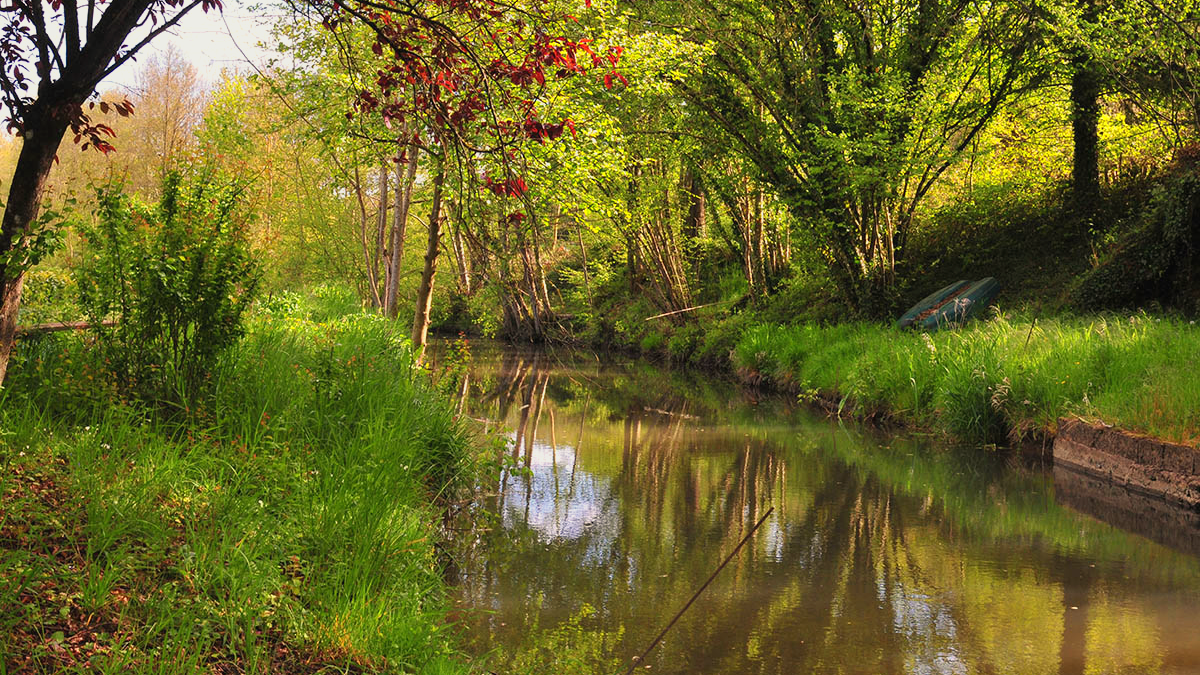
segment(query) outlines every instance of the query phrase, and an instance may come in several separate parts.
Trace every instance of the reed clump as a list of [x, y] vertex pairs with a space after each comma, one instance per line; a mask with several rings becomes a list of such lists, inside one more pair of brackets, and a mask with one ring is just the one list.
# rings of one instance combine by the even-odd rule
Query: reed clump
[[888, 410], [894, 417], [920, 425], [944, 430], [965, 441], [988, 444], [1016, 440], [1052, 430], [1058, 417], [1076, 416], [1191, 445], [1200, 445], [1200, 383], [1192, 375], [1200, 358], [1200, 332], [1191, 320], [1142, 314], [1034, 320], [997, 314], [989, 320], [975, 322], [961, 329], [927, 333], [898, 330], [869, 323], [849, 323], [830, 327], [763, 325], [748, 329], [731, 353], [734, 366], [744, 376], [802, 392], [816, 392], [842, 400], [843, 407]]

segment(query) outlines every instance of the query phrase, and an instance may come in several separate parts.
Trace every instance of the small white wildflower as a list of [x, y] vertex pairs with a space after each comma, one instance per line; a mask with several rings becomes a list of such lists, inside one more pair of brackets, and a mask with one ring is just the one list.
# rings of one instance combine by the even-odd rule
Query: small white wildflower
[[264, 503], [262, 500], [258, 500], [258, 505], [261, 509], [262, 508], [264, 507]]

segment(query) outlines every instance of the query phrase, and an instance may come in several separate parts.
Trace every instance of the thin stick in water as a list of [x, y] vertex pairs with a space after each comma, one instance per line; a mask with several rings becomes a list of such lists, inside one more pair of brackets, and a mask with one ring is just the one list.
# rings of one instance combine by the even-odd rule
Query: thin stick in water
[[749, 540], [757, 530], [773, 512], [774, 507], [770, 507], [767, 511], [742, 539], [710, 576], [700, 587], [647, 648], [638, 656], [634, 657], [625, 675], [631, 675], [639, 664], [643, 662], [648, 655], [660, 642], [680, 618]]

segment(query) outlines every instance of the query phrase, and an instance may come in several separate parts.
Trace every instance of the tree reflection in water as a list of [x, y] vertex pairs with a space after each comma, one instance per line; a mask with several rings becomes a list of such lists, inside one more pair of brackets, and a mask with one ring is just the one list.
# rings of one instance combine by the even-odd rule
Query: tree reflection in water
[[507, 432], [515, 470], [503, 473], [488, 506], [499, 515], [498, 526], [467, 553], [458, 578], [468, 640], [482, 653], [494, 649], [495, 671], [613, 672], [644, 647], [769, 506], [777, 511], [647, 660], [655, 673], [1200, 673], [1200, 564], [1195, 560], [1056, 505], [1049, 473], [1020, 467], [1002, 455], [940, 448], [898, 436], [880, 438], [809, 414], [782, 400], [759, 400], [728, 385], [635, 364], [600, 366], [596, 361], [530, 351], [479, 352], [461, 389], [466, 414]]

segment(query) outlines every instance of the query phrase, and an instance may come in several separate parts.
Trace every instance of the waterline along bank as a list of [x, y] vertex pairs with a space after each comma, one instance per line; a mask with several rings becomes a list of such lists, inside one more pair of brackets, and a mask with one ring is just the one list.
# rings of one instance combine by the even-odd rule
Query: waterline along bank
[[1164, 538], [1163, 546], [1063, 506], [1056, 474], [1013, 455], [945, 445], [932, 436], [832, 419], [786, 395], [742, 389], [702, 372], [657, 367], [636, 359], [472, 343], [473, 358], [463, 376], [463, 413], [508, 434], [509, 469], [498, 477], [483, 504], [495, 523], [456, 558], [457, 598], [462, 605], [467, 649], [488, 658], [484, 670], [515, 675], [552, 672], [567, 675], [624, 672], [756, 523], [774, 507], [767, 520], [642, 664], [652, 673], [734, 675], [753, 673], [1072, 672], [1191, 673], [1200, 668], [1200, 637], [1193, 628], [1200, 603], [1200, 561]]

